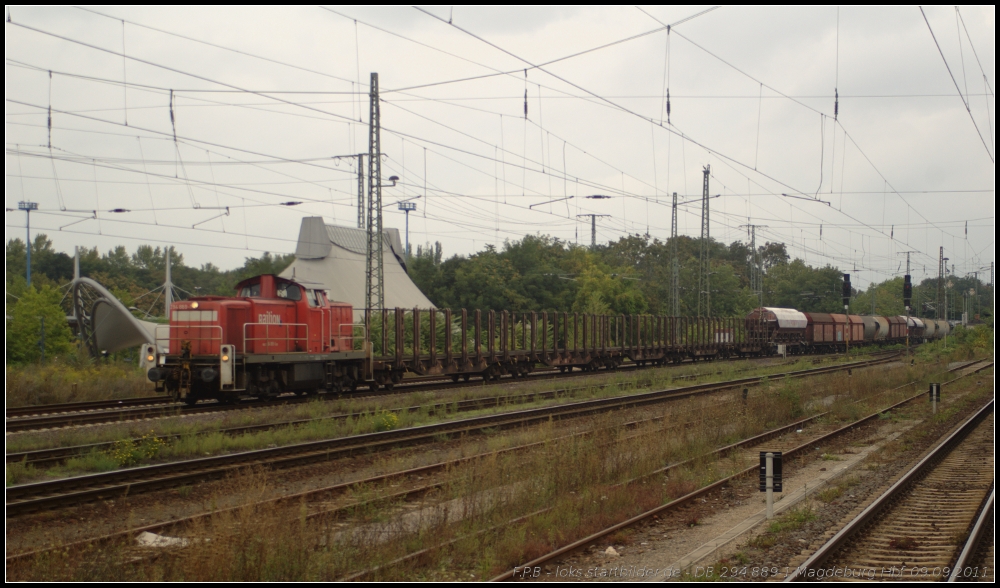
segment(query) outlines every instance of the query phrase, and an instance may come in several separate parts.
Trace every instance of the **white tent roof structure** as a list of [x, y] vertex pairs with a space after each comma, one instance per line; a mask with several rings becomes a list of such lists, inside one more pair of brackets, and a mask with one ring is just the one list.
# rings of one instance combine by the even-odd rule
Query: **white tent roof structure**
[[99, 357], [102, 351], [111, 353], [146, 343], [155, 344], [157, 323], [137, 319], [124, 307], [118, 299], [99, 283], [89, 278], [77, 277], [72, 284], [74, 314], [69, 319], [75, 322], [81, 336], [92, 356]]
[[[326, 225], [321, 217], [307, 217], [302, 219], [296, 251], [296, 259], [280, 276], [309, 285], [315, 284], [328, 291], [330, 301], [349, 302], [356, 309], [363, 309], [365, 305], [366, 285], [366, 248], [367, 234], [364, 229]], [[387, 308], [399, 307], [428, 309], [435, 307], [412, 281], [406, 272], [403, 250], [398, 229], [384, 229], [383, 266], [385, 285], [385, 304]]]

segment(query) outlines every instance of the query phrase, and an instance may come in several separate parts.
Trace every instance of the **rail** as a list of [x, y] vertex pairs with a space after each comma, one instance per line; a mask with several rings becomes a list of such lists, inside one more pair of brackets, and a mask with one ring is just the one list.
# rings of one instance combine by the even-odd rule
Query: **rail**
[[810, 570], [818, 569], [880, 514], [904, 491], [920, 478], [922, 474], [935, 466], [941, 459], [962, 442], [973, 428], [994, 410], [995, 400], [991, 400], [972, 415], [957, 429], [950, 434], [931, 452], [923, 458], [878, 498], [853, 519], [803, 563], [785, 578], [785, 582], [799, 581], [807, 577]]
[[[465, 435], [486, 429], [515, 428], [560, 419], [588, 416], [622, 408], [634, 408], [733, 388], [760, 382], [760, 376], [678, 388], [657, 390], [622, 396], [584, 400], [551, 406], [446, 421], [438, 423], [301, 443], [242, 452], [146, 466], [6, 487], [6, 505], [8, 517], [39, 510], [59, 508], [72, 504], [136, 493], [208, 479], [214, 479], [249, 463], [260, 463], [268, 467], [288, 467], [343, 457], [359, 450], [368, 451], [398, 447], [400, 443], [414, 444], [435, 442], [443, 434], [454, 436]], [[888, 360], [883, 359], [790, 372], [784, 376], [798, 378], [882, 363]]]

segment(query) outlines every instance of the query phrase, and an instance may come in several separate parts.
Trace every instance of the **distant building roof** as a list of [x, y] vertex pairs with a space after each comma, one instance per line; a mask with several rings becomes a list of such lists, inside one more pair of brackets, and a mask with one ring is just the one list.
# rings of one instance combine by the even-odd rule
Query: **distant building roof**
[[[367, 232], [363, 229], [330, 225], [326, 225], [321, 217], [307, 217], [302, 220], [296, 251], [296, 259], [280, 276], [320, 284], [328, 291], [331, 300], [350, 303], [356, 308], [364, 308], [367, 281], [366, 272], [366, 254]], [[385, 283], [385, 307], [422, 308], [435, 307], [406, 274], [405, 257], [398, 229], [388, 228], [383, 230], [383, 264]]]

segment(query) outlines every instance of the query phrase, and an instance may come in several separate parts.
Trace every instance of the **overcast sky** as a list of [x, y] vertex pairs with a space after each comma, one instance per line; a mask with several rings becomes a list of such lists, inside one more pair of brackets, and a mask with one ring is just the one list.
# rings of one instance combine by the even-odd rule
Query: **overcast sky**
[[381, 97], [382, 177], [399, 176], [398, 186], [384, 189], [385, 226], [405, 228], [395, 202], [412, 197], [418, 208], [410, 217], [410, 244], [442, 242], [446, 257], [538, 233], [587, 244], [591, 219], [578, 215], [597, 214], [598, 243], [637, 233], [663, 239], [670, 235], [671, 193], [680, 195], [679, 232], [699, 235], [703, 168], [710, 165], [711, 236], [726, 243], [748, 239], [746, 224], [758, 224], [757, 241], [784, 241], [793, 256], [851, 271], [856, 287], [902, 274], [911, 249], [914, 279], [936, 276], [939, 246], [961, 274], [987, 268], [994, 259], [995, 7], [925, 7], [928, 24], [917, 7], [719, 8], [702, 7], [334, 8], [9, 8], [5, 34], [6, 238], [23, 237], [25, 216], [16, 210], [19, 200], [38, 202], [31, 229], [49, 234], [58, 249], [173, 244], [189, 264], [231, 268], [264, 251], [293, 253], [301, 217], [321, 214], [330, 224], [357, 225], [356, 153], [368, 152], [369, 74], [378, 72]]

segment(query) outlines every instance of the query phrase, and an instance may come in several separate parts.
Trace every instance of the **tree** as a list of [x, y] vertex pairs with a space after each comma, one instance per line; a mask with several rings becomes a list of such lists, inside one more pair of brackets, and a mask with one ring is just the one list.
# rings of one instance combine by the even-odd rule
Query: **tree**
[[903, 315], [905, 311], [902, 298], [903, 277], [897, 277], [878, 284], [870, 284], [867, 291], [859, 293], [853, 297], [850, 307], [852, 313], [868, 315], [872, 314], [872, 302], [873, 296], [875, 301], [875, 315], [884, 316]]
[[470, 257], [466, 263], [456, 271], [455, 282], [459, 296], [459, 306], [467, 309], [496, 310], [511, 310], [515, 311], [528, 310], [528, 300], [519, 294], [513, 285], [520, 276], [510, 260], [502, 258], [492, 245], [487, 245], [486, 250]]
[[38, 361], [42, 355], [42, 340], [44, 339], [45, 358], [49, 359], [69, 353], [73, 348], [72, 342], [73, 338], [66, 320], [66, 312], [60, 307], [61, 292], [48, 286], [37, 288], [33, 286], [22, 292], [22, 296], [13, 304], [8, 306], [9, 320], [6, 326], [7, 349], [7, 361], [14, 363], [24, 363]]
[[814, 268], [805, 264], [801, 259], [796, 259], [790, 263], [776, 265], [765, 275], [764, 286], [765, 291], [764, 298], [766, 306], [794, 308], [806, 312], [822, 312], [831, 313], [844, 312], [841, 296], [843, 280], [840, 270], [827, 265], [823, 268]]

